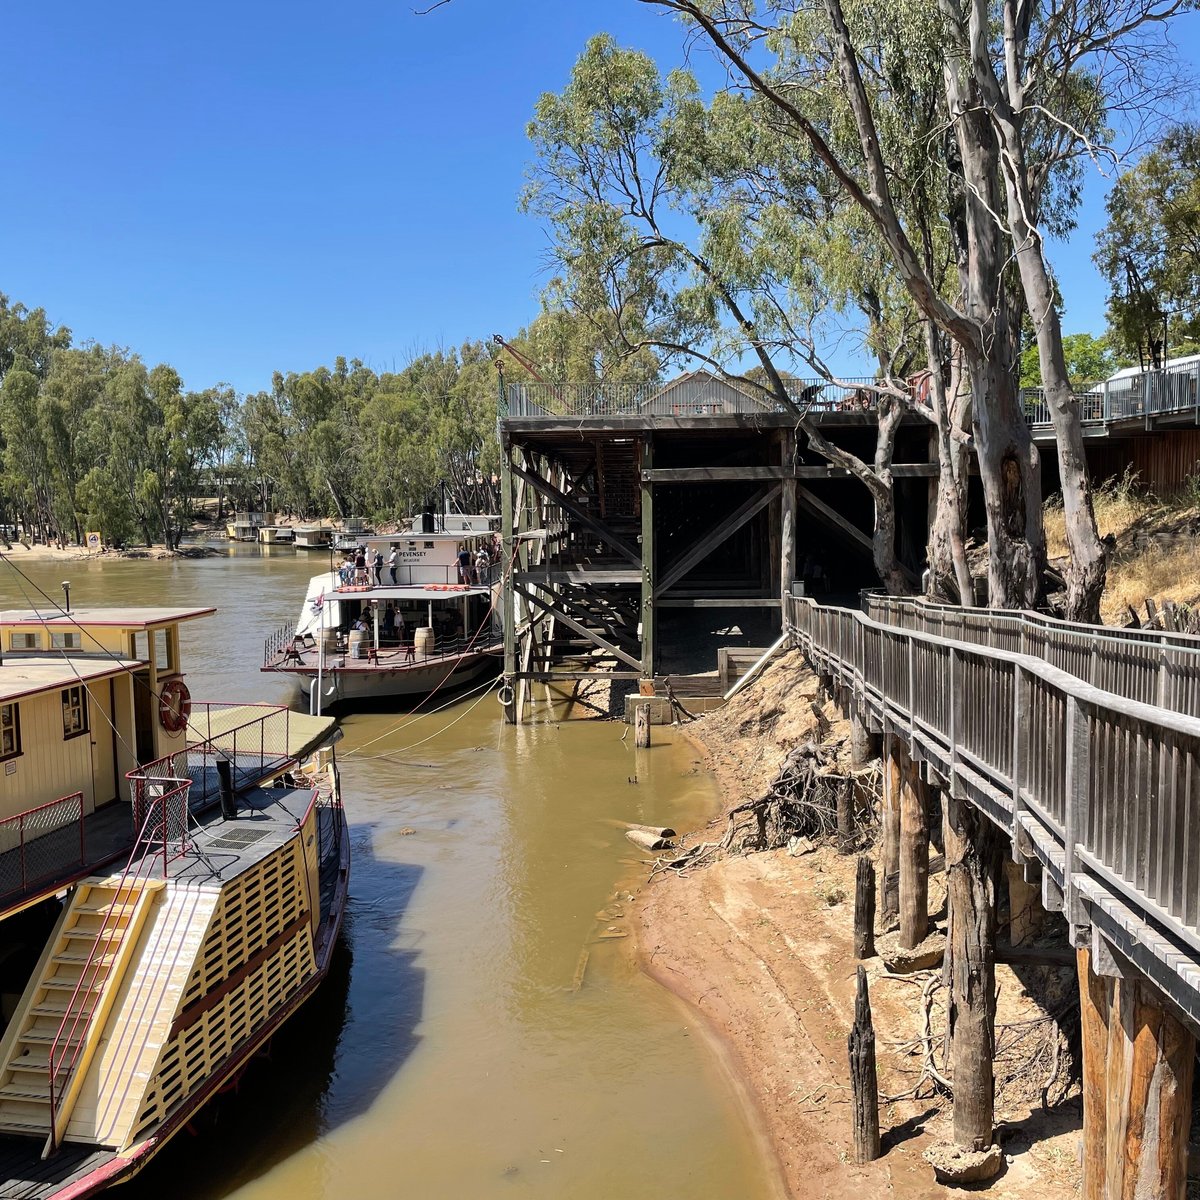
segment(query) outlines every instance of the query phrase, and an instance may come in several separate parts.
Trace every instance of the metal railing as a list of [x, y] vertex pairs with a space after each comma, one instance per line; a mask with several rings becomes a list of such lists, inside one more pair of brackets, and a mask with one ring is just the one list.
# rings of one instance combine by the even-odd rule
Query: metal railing
[[[714, 378], [684, 378], [664, 383], [602, 382], [581, 384], [532, 382], [508, 384], [505, 416], [517, 418], [677, 416], [681, 417], [782, 412], [785, 408], [754, 388]], [[865, 411], [875, 408], [875, 394], [869, 390], [876, 380], [864, 377], [844, 380], [838, 386], [821, 379], [784, 377], [788, 395], [799, 408], [815, 411]]]
[[[703, 416], [783, 412], [783, 407], [753, 388], [714, 378], [692, 379], [687, 377], [663, 383], [552, 383], [530, 382], [509, 384], [501, 407], [500, 418]], [[1093, 425], [1165, 414], [1194, 412], [1200, 424], [1200, 362], [1183, 362], [1106, 381], [1076, 392], [1082, 422]], [[797, 406], [815, 415], [873, 410], [876, 404], [872, 377], [851, 378], [836, 384], [820, 379], [785, 377], [788, 394]], [[1036, 429], [1050, 428], [1051, 419], [1042, 388], [1023, 388], [1021, 394], [1028, 423]]]
[[85, 811], [83, 792], [76, 792], [0, 821], [0, 900], [30, 890], [41, 884], [47, 884], [86, 867]]
[[[341, 570], [335, 571], [338, 581], [332, 588], [328, 598], [352, 598], [368, 594], [377, 588], [404, 587], [418, 588], [488, 586], [502, 578], [501, 563], [490, 563], [482, 570], [472, 565], [470, 572], [470, 581], [461, 580], [457, 564], [400, 564], [397, 568], [397, 582], [392, 584], [388, 566], [381, 567], [381, 583], [375, 584], [373, 567], [368, 569], [366, 582], [354, 583], [351, 578], [343, 579]], [[421, 598], [411, 598], [416, 602]]]
[[1018, 852], [1036, 854], [1060, 894], [1076, 942], [1090, 925], [1120, 910], [1142, 953], [1156, 955], [1155, 979], [1181, 986], [1192, 1012], [1200, 1012], [1200, 984], [1179, 975], [1180, 963], [1193, 968], [1200, 953], [1200, 720], [1100, 689], [1038, 657], [882, 623], [854, 610], [819, 606], [808, 598], [787, 596], [783, 605], [789, 630], [817, 668], [852, 689], [883, 726], [913, 742], [915, 754], [936, 766], [954, 794], [973, 803], [1013, 836]]
[[[219, 799], [219, 786], [216, 769], [217, 760], [230, 761], [234, 790], [248, 786], [292, 761], [290, 738], [290, 708], [278, 705], [213, 702], [195, 702], [192, 707], [190, 733], [205, 726], [199, 719], [202, 713], [211, 736], [190, 738], [185, 748], [143, 765], [128, 774], [135, 814], [149, 783], [162, 778], [187, 779], [191, 784], [189, 803], [193, 812], [201, 811]], [[257, 711], [255, 716], [224, 729], [219, 729], [219, 717], [226, 712], [246, 711]]]
[[863, 606], [870, 618], [895, 627], [915, 630], [948, 639], [1036, 657], [1100, 689], [1133, 700], [1200, 718], [1200, 637], [1153, 630], [1100, 626], [1065, 621], [1034, 612], [939, 605], [916, 597], [897, 597], [871, 592], [863, 594]]

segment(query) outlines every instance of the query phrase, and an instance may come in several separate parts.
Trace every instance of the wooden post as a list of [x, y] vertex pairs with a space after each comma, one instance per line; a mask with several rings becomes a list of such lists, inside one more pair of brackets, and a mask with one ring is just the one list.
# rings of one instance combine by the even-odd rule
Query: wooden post
[[884, 740], [883, 775], [883, 794], [881, 808], [881, 833], [879, 863], [882, 896], [881, 913], [885, 921], [898, 915], [898, 887], [900, 820], [899, 804], [901, 769], [900, 756], [901, 748], [895, 735], [887, 734]]
[[928, 790], [908, 752], [902, 749], [901, 770], [899, 859], [899, 942], [901, 947], [910, 949], [923, 942], [929, 931], [928, 902], [929, 838], [927, 802]]
[[[654, 485], [642, 474], [640, 486], [641, 530], [640, 545], [642, 572], [640, 623], [642, 676], [653, 680], [655, 661], [656, 610], [653, 598], [656, 583], [655, 564]], [[653, 436], [648, 432], [643, 435], [641, 446], [641, 465], [643, 473], [653, 468]]]
[[857, 983], [855, 1005], [855, 1019], [848, 1038], [848, 1048], [853, 1110], [853, 1152], [855, 1163], [865, 1163], [878, 1158], [881, 1152], [878, 1112], [878, 1096], [875, 1042], [865, 968], [860, 965], [857, 969]]
[[851, 753], [851, 765], [857, 767], [864, 766], [879, 756], [879, 739], [869, 728], [855, 707], [851, 715], [850, 749]]
[[634, 709], [635, 723], [635, 748], [649, 748], [651, 744], [651, 727], [649, 703], [643, 702], [635, 705]]
[[987, 817], [967, 802], [954, 798], [948, 789], [943, 792], [945, 843], [949, 920], [947, 947], [949, 978], [950, 1077], [954, 1080], [953, 1141], [961, 1150], [984, 1151], [992, 1144], [994, 1113], [994, 1078], [993, 1069], [995, 990], [994, 968], [997, 882], [999, 862], [997, 836]]
[[860, 855], [857, 861], [854, 915], [854, 947], [855, 957], [860, 960], [875, 956], [874, 934], [874, 923], [876, 903], [875, 887], [876, 883], [874, 866], [867, 855]]
[[1105, 1200], [1106, 1156], [1107, 1060], [1108, 1028], [1112, 998], [1112, 981], [1095, 975], [1091, 970], [1088, 947], [1077, 949], [1077, 966], [1081, 1008], [1082, 1086], [1083, 1123], [1082, 1130], [1082, 1200]]
[[1191, 1112], [1195, 1039], [1166, 1007], [1150, 985], [1128, 976], [1114, 981], [1108, 1028], [1105, 1130], [1107, 1134], [1104, 1191], [1105, 1200], [1185, 1200], [1187, 1179], [1187, 1151]]
[[[504, 655], [504, 674], [506, 681], [510, 681], [516, 670], [516, 606], [513, 586], [514, 556], [514, 503], [511, 447], [506, 440], [502, 448], [501, 474], [502, 530], [502, 591], [501, 595]], [[504, 718], [510, 725], [516, 722], [515, 702], [504, 704]], [[513, 690], [509, 682], [507, 694], [513, 697]]]
[[1023, 866], [1006, 858], [1004, 866], [1009, 904], [1009, 944], [1015, 948], [1034, 938], [1041, 927], [1042, 910], [1040, 904], [1040, 887], [1032, 885], [1025, 880]]

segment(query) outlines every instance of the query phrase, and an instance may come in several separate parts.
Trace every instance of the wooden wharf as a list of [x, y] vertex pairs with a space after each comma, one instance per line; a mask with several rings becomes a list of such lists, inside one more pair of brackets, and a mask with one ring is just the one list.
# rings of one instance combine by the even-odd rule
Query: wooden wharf
[[[949, 608], [914, 600], [871, 596], [863, 613], [786, 595], [783, 614], [792, 641], [842, 694], [858, 719], [885, 737], [891, 758], [912, 763], [923, 783], [941, 790], [944, 806], [968, 806], [1008, 840], [1011, 858], [1029, 883], [1039, 884], [1044, 908], [1064, 914], [1077, 956], [1083, 1017], [1083, 1195], [1091, 1200], [1129, 1196], [1184, 1197], [1195, 1041], [1200, 1022], [1200, 638], [1078, 625], [1032, 614]], [[905, 861], [899, 862], [900, 909], [905, 909]], [[950, 924], [958, 922], [952, 885]]]

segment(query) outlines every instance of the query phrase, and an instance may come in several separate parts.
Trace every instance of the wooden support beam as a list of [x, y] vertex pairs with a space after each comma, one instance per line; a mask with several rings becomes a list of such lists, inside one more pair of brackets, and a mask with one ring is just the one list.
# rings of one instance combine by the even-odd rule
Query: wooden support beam
[[709, 531], [673, 562], [662, 574], [655, 591], [656, 596], [666, 594], [670, 588], [771, 502], [781, 490], [777, 484], [752, 496]]
[[[511, 678], [516, 669], [516, 608], [513, 587], [514, 547], [514, 507], [512, 463], [512, 447], [506, 442], [503, 448], [501, 467], [502, 547], [502, 593], [501, 597], [504, 650], [503, 672], [506, 678]], [[507, 723], [515, 724], [516, 716], [514, 703], [504, 705], [504, 716]]]
[[853, 544], [865, 549], [867, 553], [873, 554], [873, 543], [870, 537], [813, 493], [809, 488], [797, 485], [797, 500], [804, 507], [839, 531], [849, 536]]
[[878, 1111], [879, 1103], [874, 1035], [866, 973], [861, 964], [857, 969], [855, 1017], [848, 1040], [848, 1046], [853, 1112], [853, 1148], [855, 1162], [862, 1164], [878, 1158], [881, 1151]]
[[[656, 557], [654, 508], [654, 489], [644, 472], [640, 488], [641, 550], [642, 577], [641, 582], [640, 617], [641, 658], [643, 674], [648, 680], [654, 677], [656, 646], [656, 610], [655, 603]], [[647, 433], [641, 441], [641, 459], [643, 468], [653, 468], [653, 434]]]
[[698, 609], [707, 608], [779, 608], [782, 602], [779, 597], [691, 597], [669, 596], [659, 598], [656, 602], [658, 608]]
[[641, 670], [640, 661], [604, 639], [553, 604], [537, 596], [522, 585], [514, 584], [516, 591], [525, 596], [528, 601], [546, 612], [551, 614], [564, 624], [621, 661], [636, 669]]
[[929, 931], [928, 904], [929, 845], [928, 810], [928, 786], [921, 777], [919, 770], [905, 748], [900, 748], [899, 917], [900, 921], [899, 940], [901, 947], [911, 949], [923, 942]]
[[592, 671], [548, 670], [523, 672], [516, 672], [513, 677], [517, 679], [526, 679], [539, 682], [610, 680], [640, 680], [642, 676], [640, 671], [620, 671], [604, 669]]
[[[831, 465], [784, 465], [707, 466], [642, 470], [643, 482], [666, 484], [687, 484], [787, 480], [826, 480], [851, 478], [850, 472], [844, 468]], [[936, 478], [938, 471], [937, 463], [893, 463], [891, 469], [895, 478]]]
[[1195, 1038], [1167, 1008], [1152, 986], [1137, 977], [1112, 980], [1112, 998], [1108, 1013], [1106, 1083], [1104, 1196], [1113, 1200], [1184, 1200], [1187, 1189], [1187, 1151], [1191, 1118]]
[[942, 792], [948, 898], [948, 928], [947, 949], [949, 982], [950, 1076], [954, 1081], [953, 1142], [965, 1151], [985, 1151], [992, 1145], [994, 1128], [994, 1048], [996, 893], [1000, 862], [997, 835], [987, 815], [947, 790]]
[[514, 464], [512, 470], [541, 496], [558, 505], [573, 518], [640, 569], [641, 557], [637, 549], [599, 520], [594, 517], [546, 480]]
[[882, 897], [881, 912], [885, 921], [898, 915], [900, 816], [900, 797], [902, 768], [900, 754], [902, 750], [895, 735], [886, 734], [883, 758], [883, 794], [881, 806], [880, 882]]

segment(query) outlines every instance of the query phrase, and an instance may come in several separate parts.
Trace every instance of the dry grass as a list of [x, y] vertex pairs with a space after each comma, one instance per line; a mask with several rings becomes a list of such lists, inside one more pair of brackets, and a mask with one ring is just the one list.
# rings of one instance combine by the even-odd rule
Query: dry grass
[[1140, 553], [1132, 553], [1126, 558], [1120, 557], [1110, 565], [1102, 607], [1102, 618], [1107, 623], [1125, 623], [1128, 608], [1132, 607], [1144, 617], [1142, 610], [1145, 599], [1150, 597], [1161, 603], [1164, 599], [1190, 605], [1200, 600], [1200, 541], [1192, 544], [1163, 548], [1153, 546]]
[[[1102, 537], [1111, 535], [1120, 541], [1124, 535], [1136, 527], [1178, 510], [1178, 504], [1173, 500], [1165, 503], [1160, 501], [1150, 493], [1138, 490], [1136, 476], [1128, 472], [1120, 479], [1107, 481], [1093, 492], [1093, 502], [1098, 528]], [[1047, 554], [1050, 559], [1065, 557], [1068, 552], [1065, 531], [1065, 519], [1061, 495], [1055, 495], [1045, 503], [1044, 518]]]

